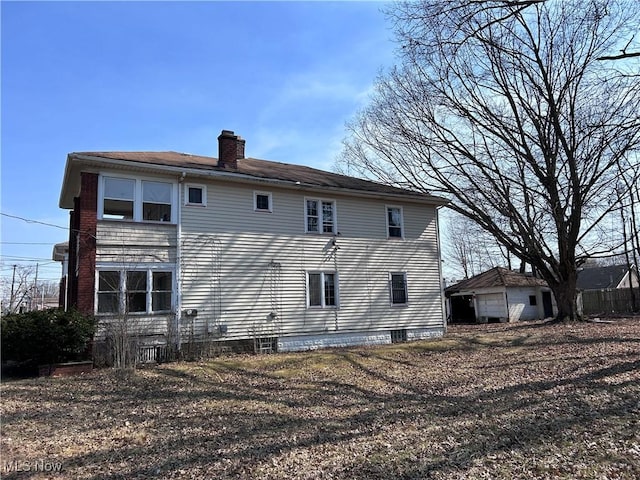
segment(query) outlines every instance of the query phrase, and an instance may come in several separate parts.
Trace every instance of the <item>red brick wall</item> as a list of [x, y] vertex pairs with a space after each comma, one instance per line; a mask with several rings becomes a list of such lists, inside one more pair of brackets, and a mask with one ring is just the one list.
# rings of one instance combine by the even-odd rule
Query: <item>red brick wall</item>
[[[97, 198], [98, 180], [98, 174], [82, 172], [80, 195], [76, 198], [74, 211], [71, 217], [72, 230], [70, 236], [69, 252], [70, 256], [69, 267], [69, 281], [70, 291], [69, 304], [76, 307], [83, 314], [93, 314], [94, 310], [95, 269], [96, 253]], [[76, 254], [78, 262], [76, 266]], [[76, 253], [76, 243], [78, 247]], [[77, 269], [77, 278], [75, 274]]]
[[77, 307], [77, 282], [76, 273], [77, 245], [76, 240], [79, 227], [78, 224], [78, 216], [74, 213], [79, 210], [79, 199], [77, 196], [74, 200], [74, 210], [70, 212], [69, 231], [69, 258], [67, 288], [68, 295], [67, 300], [67, 308], [73, 307]]

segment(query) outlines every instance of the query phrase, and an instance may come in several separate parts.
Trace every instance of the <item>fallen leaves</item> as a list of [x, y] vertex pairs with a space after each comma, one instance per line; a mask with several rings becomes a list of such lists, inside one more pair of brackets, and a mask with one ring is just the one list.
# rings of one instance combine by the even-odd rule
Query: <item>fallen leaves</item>
[[640, 478], [640, 321], [627, 320], [609, 324], [542, 325], [538, 323], [451, 327], [445, 339], [385, 346], [263, 356], [235, 355], [197, 363], [175, 363], [139, 370], [129, 377], [106, 369], [84, 377], [10, 381], [2, 384], [2, 436], [0, 446], [3, 460], [30, 461], [41, 459], [63, 462], [63, 471], [53, 478], [256, 478], [267, 479], [526, 478]]

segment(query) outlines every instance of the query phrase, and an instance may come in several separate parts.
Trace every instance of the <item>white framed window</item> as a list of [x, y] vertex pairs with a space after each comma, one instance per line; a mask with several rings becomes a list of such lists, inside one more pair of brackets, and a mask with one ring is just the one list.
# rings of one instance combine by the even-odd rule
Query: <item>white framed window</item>
[[254, 211], [259, 212], [265, 212], [269, 213], [273, 212], [272, 196], [271, 192], [254, 191]]
[[408, 297], [406, 273], [404, 272], [391, 272], [389, 275], [389, 283], [391, 306], [402, 306], [408, 304]]
[[134, 216], [134, 208], [136, 184], [135, 180], [115, 177], [103, 177], [103, 193], [102, 197], [103, 201], [102, 217], [113, 219], [126, 219], [133, 220]]
[[336, 272], [324, 272], [318, 271], [316, 272], [307, 272], [307, 307], [314, 308], [339, 307], [339, 299], [338, 276]]
[[172, 311], [174, 298], [174, 273], [172, 269], [153, 267], [129, 269], [118, 269], [111, 267], [97, 268], [96, 314], [145, 314], [164, 313]]
[[184, 204], [190, 206], [206, 206], [207, 202], [207, 193], [205, 185], [195, 184], [186, 184], [184, 188]]
[[388, 238], [404, 238], [403, 217], [403, 212], [402, 207], [392, 206], [386, 206], [386, 216], [387, 230]]
[[141, 222], [176, 222], [177, 187], [175, 183], [165, 182], [160, 180], [122, 177], [115, 175], [101, 176], [98, 189], [98, 218], [114, 220], [131, 220]]
[[305, 232], [310, 233], [335, 234], [337, 232], [336, 225], [336, 202], [333, 200], [313, 199], [305, 198]]

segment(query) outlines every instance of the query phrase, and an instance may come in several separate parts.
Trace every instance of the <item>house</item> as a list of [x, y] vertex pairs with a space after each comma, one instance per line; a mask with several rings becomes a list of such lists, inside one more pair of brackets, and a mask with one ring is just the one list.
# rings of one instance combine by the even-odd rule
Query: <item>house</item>
[[67, 310], [67, 287], [68, 275], [69, 253], [69, 242], [60, 242], [62, 243], [55, 244], [52, 253], [52, 260], [56, 261], [61, 263], [61, 278], [59, 286], [59, 296], [57, 304], [57, 307]]
[[438, 208], [446, 202], [441, 198], [302, 166], [245, 157], [245, 140], [225, 129], [218, 138], [218, 159], [175, 152], [88, 152], [68, 154], [59, 207], [71, 210], [66, 289], [67, 305], [97, 316], [101, 327], [95, 341], [105, 337], [109, 325], [126, 319], [146, 345], [185, 345], [200, 342], [252, 342], [260, 350], [296, 351], [323, 347], [385, 343], [444, 335], [445, 328], [441, 283]]
[[525, 320], [543, 319], [554, 315], [554, 305], [552, 293], [544, 280], [531, 276], [500, 267], [496, 267], [477, 275], [445, 288], [445, 295], [448, 301], [449, 321], [454, 322], [463, 322], [476, 321], [481, 322], [496, 321], [505, 322]]
[[640, 285], [637, 271], [634, 266], [630, 268], [626, 265], [613, 265], [601, 267], [590, 267], [579, 269], [576, 287], [579, 291], [603, 290], [629, 288], [632, 286], [636, 288]]

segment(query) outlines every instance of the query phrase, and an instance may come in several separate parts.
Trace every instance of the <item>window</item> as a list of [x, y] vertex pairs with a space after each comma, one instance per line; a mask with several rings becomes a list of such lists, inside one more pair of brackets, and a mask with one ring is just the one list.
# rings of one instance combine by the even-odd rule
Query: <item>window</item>
[[134, 202], [135, 180], [109, 177], [104, 177], [103, 212], [103, 218], [122, 219], [133, 219], [134, 211]]
[[406, 275], [405, 273], [390, 273], [390, 283], [391, 305], [406, 305], [408, 302]]
[[142, 181], [143, 201], [143, 220], [150, 221], [171, 221], [171, 203], [172, 185], [167, 183], [160, 182]]
[[114, 177], [103, 177], [100, 185], [99, 218], [106, 219], [163, 222], [169, 222], [174, 221], [173, 205], [175, 205], [174, 195], [177, 190], [174, 184], [166, 182]]
[[147, 271], [130, 271], [126, 273], [126, 311], [131, 313], [142, 312], [146, 312], [147, 308], [146, 302], [147, 278]]
[[333, 201], [318, 200], [314, 199], [306, 199], [305, 214], [306, 232], [313, 233], [335, 233], [335, 202]]
[[537, 305], [537, 297], [534, 295], [530, 295], [529, 298], [529, 302], [530, 306], [534, 306]]
[[100, 271], [98, 281], [97, 304], [97, 313], [116, 313], [120, 310], [119, 305], [119, 291], [121, 290], [120, 281], [120, 272], [116, 271]]
[[202, 185], [191, 185], [189, 184], [185, 186], [185, 204], [188, 205], [202, 206], [206, 206], [206, 187]]
[[160, 271], [153, 269], [137, 269], [133, 270], [98, 270], [97, 313], [109, 313], [114, 314], [125, 313], [150, 313], [171, 311], [173, 304], [173, 273], [169, 271]]
[[254, 192], [254, 210], [262, 212], [272, 212], [272, 197], [271, 193], [267, 192]]
[[387, 220], [388, 238], [403, 238], [403, 222], [402, 207], [387, 207]]
[[337, 274], [332, 272], [308, 272], [308, 307], [337, 307], [338, 301]]

